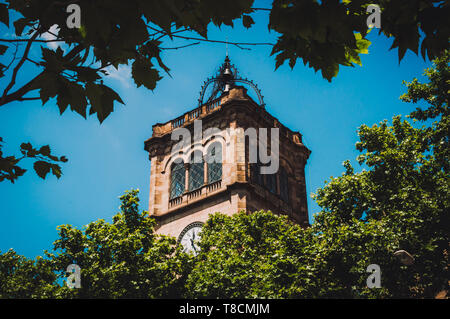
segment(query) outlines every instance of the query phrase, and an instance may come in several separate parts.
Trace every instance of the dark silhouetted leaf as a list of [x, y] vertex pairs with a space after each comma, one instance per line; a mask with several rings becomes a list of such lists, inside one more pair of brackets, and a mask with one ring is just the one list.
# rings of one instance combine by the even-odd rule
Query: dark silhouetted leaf
[[243, 15], [243, 20], [242, 18], [243, 26], [248, 29], [249, 28], [255, 23], [252, 18], [251, 16], [247, 15]]
[[134, 61], [132, 65], [132, 74], [134, 81], [139, 88], [142, 85], [151, 90], [155, 89], [157, 80], [158, 82], [161, 78], [157, 70], [153, 68], [153, 65], [147, 60], [138, 59]]
[[50, 172], [51, 166], [51, 164], [47, 162], [43, 161], [36, 161], [33, 166], [35, 171], [40, 178], [45, 179], [46, 175]]
[[8, 9], [6, 4], [0, 3], [0, 22], [4, 24], [8, 27], [9, 27], [9, 14]]
[[5, 53], [8, 48], [8, 46], [2, 45], [0, 45], [0, 55], [3, 55]]

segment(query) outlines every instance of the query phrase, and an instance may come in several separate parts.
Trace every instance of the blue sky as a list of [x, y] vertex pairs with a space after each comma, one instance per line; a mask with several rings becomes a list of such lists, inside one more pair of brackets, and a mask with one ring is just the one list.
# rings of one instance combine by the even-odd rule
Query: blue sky
[[[164, 51], [162, 57], [171, 70], [171, 77], [165, 75], [153, 92], [142, 87], [137, 89], [130, 76], [129, 67], [123, 67], [112, 73], [106, 83], [112, 86], [125, 101], [125, 105], [116, 104], [114, 112], [100, 125], [95, 116], [86, 119], [68, 110], [61, 117], [54, 99], [44, 106], [38, 101], [16, 102], [0, 107], [0, 134], [6, 142], [3, 153], [19, 155], [19, 143], [30, 142], [36, 146], [49, 144], [54, 154], [68, 156], [69, 162], [63, 165], [63, 176], [58, 180], [53, 175], [42, 181], [32, 170], [32, 162], [22, 163], [29, 171], [14, 184], [7, 182], [0, 183], [0, 249], [3, 253], [10, 248], [29, 257], [41, 255], [44, 249], [51, 249], [53, 241], [57, 239], [56, 227], [62, 223], [81, 227], [96, 219], [104, 219], [109, 222], [119, 209], [119, 196], [127, 189], [140, 188], [141, 209], [148, 209], [150, 166], [147, 152], [143, 150], [144, 141], [151, 136], [153, 124], [167, 121], [195, 107], [203, 81], [214, 73], [225, 57], [225, 44], [204, 44], [177, 50]], [[406, 115], [414, 109], [413, 105], [401, 102], [398, 97], [406, 91], [401, 80], [411, 81], [414, 76], [422, 79], [423, 68], [430, 66], [430, 62], [408, 52], [400, 65], [396, 50], [389, 51], [392, 41], [373, 31], [368, 38], [373, 42], [368, 55], [362, 56], [363, 67], [350, 68], [342, 67], [337, 78], [330, 83], [299, 61], [293, 71], [286, 64], [274, 71], [274, 57], [270, 57], [271, 47], [264, 46], [243, 50], [229, 45], [229, 56], [243, 76], [256, 81], [264, 96], [267, 110], [289, 128], [302, 133], [305, 144], [312, 152], [306, 167], [307, 195], [324, 185], [324, 181], [343, 172], [342, 162], [348, 158], [359, 169], [355, 159], [358, 154], [354, 146], [357, 141], [357, 128], [362, 124], [372, 125], [397, 114]], [[275, 42], [276, 34], [267, 31], [268, 13], [259, 11], [253, 17], [257, 25], [246, 31], [239, 21], [235, 27], [210, 28], [209, 38], [239, 42]], [[25, 81], [35, 72], [31, 65], [26, 64], [19, 74], [20, 80]], [[308, 198], [310, 219], [320, 209], [312, 199]], [[184, 40], [164, 43], [166, 47], [188, 44]], [[41, 50], [36, 45], [31, 54], [38, 58]], [[9, 79], [8, 75], [0, 80], [2, 91]], [[2, 37], [8, 37], [7, 30], [1, 29]]]

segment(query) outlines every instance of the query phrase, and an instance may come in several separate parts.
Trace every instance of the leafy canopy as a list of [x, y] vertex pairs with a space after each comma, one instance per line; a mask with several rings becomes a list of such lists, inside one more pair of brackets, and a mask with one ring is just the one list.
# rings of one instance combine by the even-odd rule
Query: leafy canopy
[[[121, 211], [113, 217], [113, 223], [98, 220], [89, 224], [82, 230], [75, 228], [70, 225], [62, 225], [57, 228], [59, 237], [54, 243], [53, 252], [45, 251], [46, 259], [39, 257], [36, 262], [17, 255], [13, 250], [0, 255], [0, 298], [159, 298], [163, 297], [170, 298], [179, 297], [183, 286], [188, 256], [182, 252], [173, 238], [154, 234], [155, 220], [149, 217], [147, 212], [139, 212], [138, 190], [131, 190], [121, 196]], [[81, 267], [81, 289], [69, 289], [63, 282], [67, 277], [66, 269], [71, 263]]]
[[362, 153], [358, 158], [359, 163], [366, 165], [369, 169], [356, 174], [349, 162], [345, 162], [346, 171], [342, 176], [334, 178], [315, 194], [315, 200], [324, 210], [316, 216], [313, 228], [320, 230], [331, 230], [340, 227], [352, 227], [356, 220], [365, 224], [384, 223], [384, 233], [380, 233], [381, 238], [390, 232], [393, 236], [389, 242], [392, 248], [409, 251], [416, 259], [413, 267], [403, 266], [401, 270], [383, 275], [385, 284], [399, 297], [411, 296], [434, 297], [439, 291], [448, 290], [449, 216], [450, 199], [449, 166], [449, 112], [448, 107], [450, 82], [449, 69], [449, 54], [447, 50], [442, 56], [434, 61], [434, 66], [426, 70], [424, 74], [428, 79], [429, 83], [421, 83], [416, 79], [406, 85], [408, 90], [401, 98], [404, 102], [426, 103], [411, 113], [409, 117], [426, 125], [416, 127], [398, 116], [393, 118], [392, 125], [388, 125], [387, 120], [371, 127], [362, 124], [359, 130], [360, 141], [355, 146]]

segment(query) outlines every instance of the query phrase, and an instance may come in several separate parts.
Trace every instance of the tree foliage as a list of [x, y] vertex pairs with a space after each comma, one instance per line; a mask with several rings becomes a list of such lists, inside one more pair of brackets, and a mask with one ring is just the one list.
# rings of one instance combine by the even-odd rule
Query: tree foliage
[[20, 147], [21, 157], [9, 156], [3, 156], [2, 148], [4, 143], [2, 138], [0, 136], [0, 182], [4, 180], [10, 180], [13, 184], [16, 179], [24, 174], [26, 170], [17, 165], [22, 160], [27, 158], [30, 159], [35, 159], [33, 167], [38, 176], [45, 180], [46, 175], [51, 172], [55, 177], [60, 178], [62, 173], [61, 168], [58, 163], [67, 162], [67, 158], [64, 156], [59, 157], [52, 155], [49, 145], [42, 146], [38, 149], [34, 148], [30, 143], [22, 143]]
[[316, 71], [321, 70], [323, 77], [330, 80], [338, 74], [340, 65], [347, 66], [361, 65], [360, 54], [367, 53], [367, 49], [370, 43], [366, 38], [369, 29], [367, 25], [367, 7], [372, 4], [378, 5], [381, 10], [381, 27], [378, 32], [394, 39], [391, 49], [397, 48], [399, 60], [402, 60], [408, 49], [417, 54], [420, 52], [423, 58], [427, 57], [431, 60], [440, 55], [444, 49], [448, 48], [450, 28], [446, 20], [450, 13], [450, 7], [448, 1], [371, 0], [315, 1], [275, 0], [270, 13], [270, 28], [280, 34], [271, 54], [276, 54], [276, 66], [281, 65], [286, 59], [293, 68], [297, 59], [301, 59]]
[[286, 217], [278, 217], [269, 212], [260, 211], [249, 214], [241, 212], [232, 216], [217, 214], [211, 216], [202, 230], [200, 245], [201, 250], [195, 261], [195, 265], [187, 281], [186, 291], [187, 297], [228, 298], [277, 298], [298, 296], [310, 287], [311, 277], [311, 265], [315, 259], [307, 251], [311, 237], [309, 233], [303, 231], [299, 226], [291, 224]]
[[[334, 178], [324, 187], [318, 190], [315, 199], [324, 210], [316, 217], [313, 228], [334, 230], [330, 227], [352, 226], [355, 220], [362, 221], [367, 224], [383, 222], [393, 236], [390, 241], [391, 249], [403, 249], [415, 256], [415, 264], [410, 267], [403, 266], [402, 272], [387, 273], [385, 285], [395, 292], [394, 296], [411, 296], [432, 297], [441, 290], [448, 290], [449, 278], [449, 234], [448, 230], [450, 201], [449, 176], [449, 118], [448, 107], [450, 79], [449, 74], [449, 55], [447, 51], [443, 56], [434, 61], [434, 67], [427, 69], [424, 74], [429, 79], [429, 83], [421, 83], [416, 79], [407, 84], [408, 91], [400, 98], [404, 101], [416, 103], [427, 102], [424, 106], [411, 113], [410, 118], [427, 123], [421, 127], [416, 127], [398, 116], [393, 118], [392, 126], [385, 121], [371, 127], [362, 124], [359, 130], [360, 141], [355, 146], [362, 153], [358, 158], [359, 163], [366, 165], [369, 169], [356, 174], [349, 162], [345, 162], [346, 172], [340, 177]], [[431, 119], [436, 120], [430, 124]]]
[[57, 277], [52, 268], [51, 262], [38, 256], [35, 261], [19, 255], [15, 251], [11, 249], [5, 253], [0, 254], [0, 298], [52, 298], [58, 289], [55, 283]]
[[[147, 212], [139, 212], [137, 189], [121, 195], [121, 211], [113, 217], [113, 223], [108, 223], [103, 220], [98, 220], [89, 224], [82, 231], [69, 225], [62, 225], [58, 227], [59, 238], [55, 241], [52, 252], [45, 251], [45, 258], [39, 257], [35, 263], [22, 256], [18, 256], [11, 250], [0, 256], [1, 265], [0, 280], [0, 297], [5, 298], [165, 298], [179, 297], [182, 290], [185, 273], [188, 268], [187, 257], [176, 244], [175, 239], [169, 237], [156, 235], [154, 231], [155, 222], [153, 218], [149, 218]], [[81, 289], [71, 289], [63, 282], [67, 277], [66, 268], [72, 264], [77, 264], [81, 269]]]
[[187, 280], [186, 289], [186, 297], [203, 298], [345, 298], [388, 297], [394, 294], [387, 288], [373, 290], [366, 287], [367, 266], [378, 262], [384, 271], [390, 270], [399, 273], [401, 266], [393, 256], [395, 245], [389, 242], [394, 236], [385, 222], [366, 223], [355, 219], [347, 225], [339, 224], [315, 227], [306, 229], [292, 223], [285, 217], [275, 215], [269, 212], [260, 211], [249, 214], [243, 212], [230, 216], [219, 214], [211, 216], [202, 231], [201, 250], [195, 261], [194, 266]]

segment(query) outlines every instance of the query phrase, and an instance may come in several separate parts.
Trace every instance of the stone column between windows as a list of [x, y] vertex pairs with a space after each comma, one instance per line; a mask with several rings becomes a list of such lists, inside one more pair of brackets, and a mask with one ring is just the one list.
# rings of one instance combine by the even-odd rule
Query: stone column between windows
[[204, 177], [204, 181], [203, 183], [204, 185], [208, 184], [208, 167], [207, 162], [205, 158], [205, 156], [203, 156], [204, 169], [203, 173]]
[[185, 169], [185, 192], [188, 192], [189, 190], [189, 169], [190, 165], [189, 163], [185, 163], [184, 165]]

